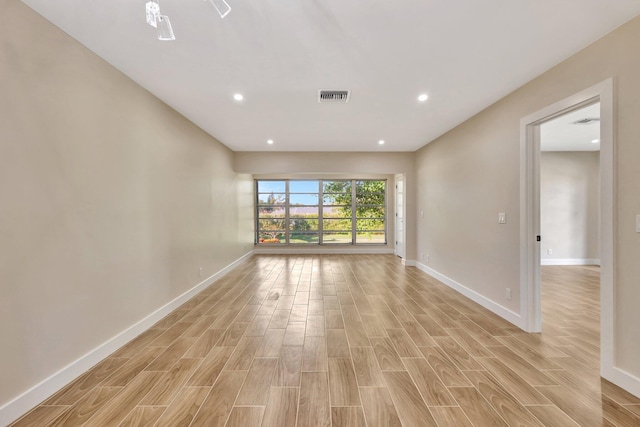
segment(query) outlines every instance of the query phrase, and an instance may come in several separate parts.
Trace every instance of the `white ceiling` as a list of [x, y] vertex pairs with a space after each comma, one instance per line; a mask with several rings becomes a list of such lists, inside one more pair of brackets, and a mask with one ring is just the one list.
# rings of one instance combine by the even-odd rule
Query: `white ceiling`
[[[595, 122], [588, 124], [574, 124], [574, 122], [585, 119], [600, 118], [600, 104], [598, 103], [564, 115], [542, 124], [540, 134], [542, 151], [600, 151], [600, 122]], [[599, 142], [593, 143], [594, 139]]]
[[[366, 151], [414, 151], [640, 13], [639, 0], [412, 0], [228, 0], [232, 12], [222, 21], [209, 1], [197, 0], [160, 0], [161, 13], [170, 16], [177, 41], [157, 41], [155, 29], [145, 24], [145, 0], [23, 0], [24, 2], [233, 150]], [[318, 89], [351, 89], [351, 102], [343, 105], [317, 104]], [[421, 93], [429, 93], [429, 101], [420, 104], [416, 98]], [[245, 100], [237, 103], [231, 96], [237, 92], [244, 94]], [[276, 142], [267, 146], [267, 138]], [[382, 138], [387, 144], [377, 145]]]

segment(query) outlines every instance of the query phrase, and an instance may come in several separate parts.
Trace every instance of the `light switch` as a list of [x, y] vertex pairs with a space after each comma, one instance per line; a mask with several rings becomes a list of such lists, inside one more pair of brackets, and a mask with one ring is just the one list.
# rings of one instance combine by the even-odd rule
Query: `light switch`
[[498, 216], [498, 223], [501, 224], [506, 224], [506, 213], [499, 213]]

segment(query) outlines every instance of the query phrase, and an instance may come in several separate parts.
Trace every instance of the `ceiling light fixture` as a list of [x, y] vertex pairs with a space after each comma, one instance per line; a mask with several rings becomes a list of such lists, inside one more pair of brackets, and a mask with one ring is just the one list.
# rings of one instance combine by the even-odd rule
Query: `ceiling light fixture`
[[275, 142], [271, 139], [270, 139], [266, 141], [268, 142], [267, 143], [270, 145], [271, 145]]
[[156, 1], [150, 1], [146, 3], [146, 23], [157, 29], [157, 20], [159, 16], [159, 3]]
[[229, 13], [231, 10], [231, 8], [228, 3], [224, 0], [210, 0], [211, 3], [215, 8], [219, 14], [221, 19], [225, 18]]
[[159, 15], [157, 22], [157, 29], [158, 39], [164, 41], [170, 41], [175, 40], [175, 36], [168, 16], [163, 15]]
[[[160, 15], [159, 0], [150, 0], [145, 4], [146, 12], [146, 23], [157, 29], [158, 39], [161, 40], [175, 40], [175, 36], [168, 16], [164, 15]], [[221, 19], [225, 18], [231, 10], [231, 8], [225, 0], [209, 0], [219, 14]]]
[[242, 101], [244, 98], [242, 94], [237, 93], [233, 95], [234, 100], [238, 101]]
[[593, 139], [591, 142], [595, 144], [600, 142], [600, 140], [598, 139]]
[[421, 94], [420, 96], [419, 94], [418, 101], [423, 102], [424, 102], [428, 99], [428, 95], [426, 94]]
[[385, 143], [385, 141], [383, 140], [379, 140], [378, 143], [380, 145], [384, 145]]
[[158, 0], [152, 0], [146, 3], [146, 23], [157, 29], [157, 33], [158, 39], [163, 41], [170, 40], [175, 40], [175, 36], [168, 16], [164, 15], [160, 15], [160, 10]]

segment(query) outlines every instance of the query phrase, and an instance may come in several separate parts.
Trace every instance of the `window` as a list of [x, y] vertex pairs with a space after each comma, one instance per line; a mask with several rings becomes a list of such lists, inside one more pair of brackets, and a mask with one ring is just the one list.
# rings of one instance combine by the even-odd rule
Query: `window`
[[256, 207], [257, 213], [256, 244], [386, 244], [386, 180], [256, 180]]

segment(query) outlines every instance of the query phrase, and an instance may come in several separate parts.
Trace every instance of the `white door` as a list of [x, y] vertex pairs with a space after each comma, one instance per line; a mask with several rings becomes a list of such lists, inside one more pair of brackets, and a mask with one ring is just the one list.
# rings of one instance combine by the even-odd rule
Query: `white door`
[[404, 174], [395, 175], [395, 253], [398, 257], [405, 258], [405, 209]]

